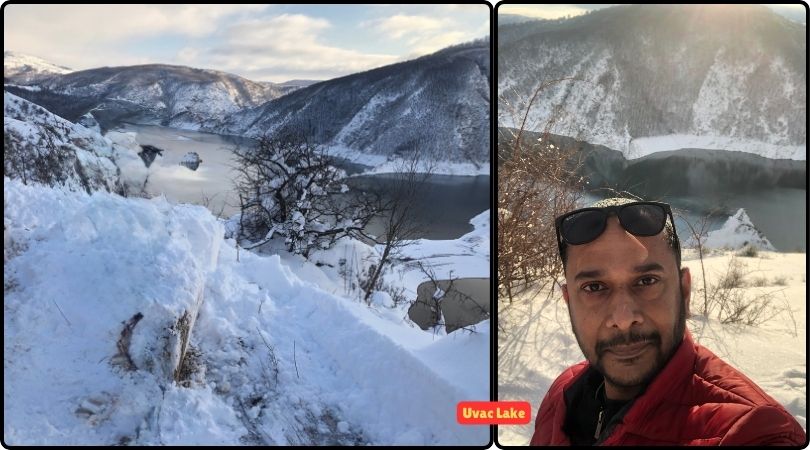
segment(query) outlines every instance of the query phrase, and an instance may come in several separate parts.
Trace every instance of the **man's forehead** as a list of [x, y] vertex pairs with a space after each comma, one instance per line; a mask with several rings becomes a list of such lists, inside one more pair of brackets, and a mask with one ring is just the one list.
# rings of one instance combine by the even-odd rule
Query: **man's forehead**
[[669, 258], [675, 259], [663, 236], [664, 231], [654, 236], [636, 236], [626, 231], [619, 223], [618, 218], [614, 216], [609, 218], [604, 232], [594, 241], [580, 245], [569, 245], [568, 250], [568, 273], [574, 274], [582, 270], [632, 270], [641, 265], [656, 263], [665, 267], [669, 264]]

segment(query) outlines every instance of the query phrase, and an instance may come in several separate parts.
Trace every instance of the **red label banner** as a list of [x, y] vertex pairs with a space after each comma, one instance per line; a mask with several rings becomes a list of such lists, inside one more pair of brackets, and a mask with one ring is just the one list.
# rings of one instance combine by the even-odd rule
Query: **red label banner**
[[457, 420], [459, 424], [478, 425], [486, 425], [493, 424], [502, 425], [515, 424], [519, 425], [531, 423], [531, 407], [529, 402], [519, 401], [504, 401], [492, 402], [470, 401], [468, 402], [459, 402], [457, 406]]

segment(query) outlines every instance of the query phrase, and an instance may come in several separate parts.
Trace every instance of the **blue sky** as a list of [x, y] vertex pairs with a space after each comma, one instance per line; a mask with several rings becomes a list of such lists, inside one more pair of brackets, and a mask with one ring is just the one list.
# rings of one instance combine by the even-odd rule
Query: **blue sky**
[[255, 80], [280, 82], [292, 79], [329, 79], [428, 54], [447, 46], [489, 36], [489, 8], [483, 4], [427, 5], [34, 5], [11, 4], [4, 8], [4, 49], [32, 55], [77, 70], [105, 66], [157, 63], [177, 64], [227, 71]]
[[[569, 15], [574, 16], [582, 14], [589, 10], [593, 10], [613, 6], [615, 4], [545, 4], [541, 5], [523, 4], [510, 4], [498, 6], [498, 14], [514, 14], [547, 19], [555, 19]], [[778, 13], [791, 19], [802, 23], [806, 23], [805, 10], [804, 6], [797, 4], [763, 4]]]

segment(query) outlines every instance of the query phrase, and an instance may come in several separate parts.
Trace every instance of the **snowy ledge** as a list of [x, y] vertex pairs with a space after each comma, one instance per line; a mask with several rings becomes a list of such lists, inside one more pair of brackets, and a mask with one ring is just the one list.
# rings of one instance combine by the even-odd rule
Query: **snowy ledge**
[[778, 145], [752, 140], [745, 140], [720, 136], [703, 136], [680, 134], [638, 138], [629, 141], [625, 155], [626, 159], [637, 159], [654, 153], [684, 149], [699, 149], [737, 151], [754, 154], [773, 159], [779, 159], [806, 160], [806, 145]]

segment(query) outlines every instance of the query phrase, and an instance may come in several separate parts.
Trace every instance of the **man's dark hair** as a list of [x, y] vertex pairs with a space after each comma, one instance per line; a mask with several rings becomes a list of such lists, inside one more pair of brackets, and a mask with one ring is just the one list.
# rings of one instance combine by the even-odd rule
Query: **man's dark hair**
[[[668, 215], [663, 232], [665, 241], [672, 250], [675, 256], [677, 270], [681, 269], [680, 243], [674, 230], [674, 225], [670, 220]], [[589, 207], [599, 208], [624, 204], [638, 201], [640, 200], [621, 197], [615, 197], [606, 199], [600, 200], [588, 206]], [[567, 252], [568, 244], [563, 240], [560, 250], [560, 254], [563, 264], [564, 271], [567, 266]]]

